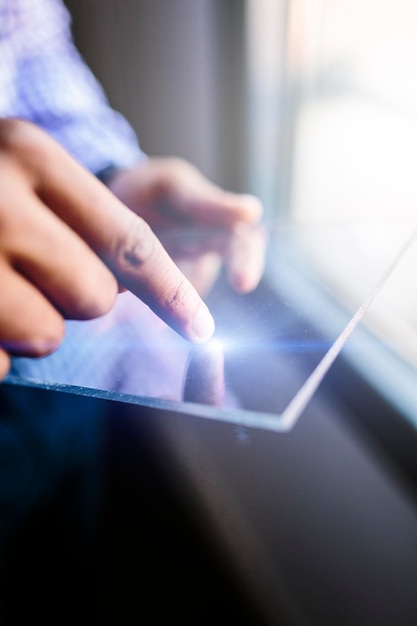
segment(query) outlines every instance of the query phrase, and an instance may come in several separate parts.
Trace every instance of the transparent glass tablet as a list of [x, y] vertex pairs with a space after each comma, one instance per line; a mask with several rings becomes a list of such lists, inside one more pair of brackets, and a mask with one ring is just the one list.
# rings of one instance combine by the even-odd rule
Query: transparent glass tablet
[[[288, 430], [297, 420], [347, 341], [380, 296], [387, 280], [392, 280], [412, 249], [417, 253], [416, 244], [410, 243], [413, 233], [413, 225], [384, 223], [310, 225], [306, 224], [283, 223], [268, 228], [266, 271], [260, 285], [250, 293], [243, 295], [235, 292], [221, 271], [206, 299], [216, 321], [216, 332], [213, 340], [201, 346], [192, 346], [164, 324], [144, 305], [129, 293], [121, 294], [112, 312], [100, 319], [87, 322], [69, 322], [64, 343], [56, 353], [43, 359], [15, 359], [9, 382], [45, 385], [82, 393], [123, 399], [128, 402], [164, 407], [211, 418], [276, 430]], [[183, 243], [185, 249], [204, 245], [205, 233], [193, 233]]]

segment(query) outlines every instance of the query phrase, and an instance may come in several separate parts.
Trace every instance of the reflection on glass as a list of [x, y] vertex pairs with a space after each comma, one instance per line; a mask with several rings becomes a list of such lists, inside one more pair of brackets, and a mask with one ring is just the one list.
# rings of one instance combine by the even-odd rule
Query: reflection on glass
[[[417, 127], [413, 112], [417, 96], [415, 74], [417, 8], [412, 0], [352, 0], [293, 0], [289, 3], [247, 0], [248, 83], [250, 106], [249, 126], [252, 190], [266, 201], [266, 212], [269, 222], [269, 247], [265, 278], [255, 290], [243, 295], [237, 288], [255, 266], [257, 274], [263, 264], [263, 237], [233, 237], [238, 246], [231, 246], [227, 233], [211, 232], [158, 233], [171, 255], [205, 297], [216, 319], [216, 336], [224, 348], [212, 350], [216, 343], [196, 349], [179, 337], [131, 294], [121, 294], [111, 314], [90, 322], [68, 322], [66, 341], [57, 353], [41, 360], [16, 359], [12, 374], [31, 379], [172, 402], [183, 409], [188, 404], [213, 407], [214, 414], [242, 420], [249, 412], [265, 422], [278, 424], [296, 398], [309, 399], [355, 327], [363, 321], [380, 337], [403, 342], [400, 351], [414, 365], [417, 357], [408, 340], [414, 336], [414, 290], [410, 290], [415, 271], [415, 245], [407, 248], [413, 229], [417, 192], [414, 164], [417, 157]], [[395, 303], [403, 303], [409, 314], [400, 313]], [[388, 288], [378, 292], [389, 275]], [[278, 216], [285, 216], [286, 223], [278, 223]]]
[[219, 340], [213, 339], [204, 345], [195, 347], [191, 352], [190, 359], [186, 371], [186, 375], [183, 396], [183, 401], [205, 404], [213, 406], [222, 406], [224, 402], [225, 390], [224, 365], [224, 353], [222, 344]]
[[[67, 339], [55, 354], [41, 360], [15, 359], [13, 373], [27, 379], [120, 393], [142, 400], [151, 398], [172, 403], [183, 410], [187, 403], [198, 404], [197, 414], [206, 413], [211, 406], [215, 416], [238, 421], [253, 420], [260, 425], [267, 423], [268, 427], [281, 428], [291, 406], [291, 424], [298, 417], [344, 345], [370, 305], [379, 288], [402, 255], [412, 231], [406, 224], [394, 229], [391, 225], [298, 226], [284, 225], [270, 229], [267, 269], [264, 278], [255, 290], [247, 294], [236, 293], [222, 273], [206, 299], [216, 320], [216, 340], [202, 346], [192, 346], [164, 324], [142, 303], [129, 294], [121, 294], [114, 311], [98, 320], [87, 322], [69, 322]], [[298, 398], [295, 412], [293, 398]]]

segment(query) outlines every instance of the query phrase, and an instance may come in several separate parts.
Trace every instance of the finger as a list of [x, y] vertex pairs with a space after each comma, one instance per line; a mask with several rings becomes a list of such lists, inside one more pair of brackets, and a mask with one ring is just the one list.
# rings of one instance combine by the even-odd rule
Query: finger
[[213, 224], [219, 223], [219, 220], [224, 220], [224, 224], [231, 224], [242, 221], [248, 223], [258, 223], [261, 218], [263, 210], [261, 203], [256, 197], [248, 194], [238, 194], [219, 190], [213, 198], [211, 202], [207, 202], [206, 210], [209, 217], [213, 220]]
[[183, 211], [190, 219], [194, 223], [221, 228], [230, 227], [237, 223], [242, 222], [254, 224], [259, 222], [261, 218], [263, 210], [260, 201], [254, 196], [247, 194], [237, 194], [225, 191], [209, 183], [207, 183], [193, 195], [189, 192], [188, 196], [184, 196], [182, 202]]
[[147, 303], [161, 318], [186, 338], [196, 342], [206, 341], [214, 332], [214, 322], [207, 308], [196, 291], [184, 277], [145, 222], [117, 200], [115, 196], [57, 146], [56, 150], [59, 155], [49, 167], [47, 176], [43, 176], [38, 182], [38, 191], [46, 204], [52, 206], [61, 219], [77, 232], [105, 262], [115, 275], [118, 281]]
[[8, 229], [4, 250], [11, 264], [41, 291], [66, 318], [87, 319], [101, 315], [107, 312], [113, 304], [117, 293], [117, 284], [113, 275], [105, 265], [81, 238], [54, 214], [33, 194], [22, 192], [13, 205], [13, 219]]
[[183, 257], [178, 260], [178, 264], [181, 270], [202, 297], [207, 296], [220, 273], [223, 262], [222, 256], [217, 252], [207, 252], [194, 257]]
[[[189, 163], [180, 159], [159, 160], [159, 168], [165, 167], [165, 199], [171, 212], [179, 214], [193, 223], [204, 224], [212, 226], [227, 227], [241, 221], [251, 223], [256, 223], [260, 220], [262, 213], [262, 206], [260, 201], [254, 196], [247, 194], [238, 194], [226, 191], [206, 178], [200, 171]], [[158, 167], [157, 159], [153, 166]]]
[[11, 354], [37, 357], [46, 355], [57, 349], [62, 341], [64, 334], [64, 321], [62, 317], [36, 288], [18, 273], [3, 264], [0, 269], [1, 298], [0, 307], [0, 350]]
[[221, 406], [224, 400], [225, 390], [224, 365], [224, 355], [222, 346], [218, 341], [212, 340], [203, 346], [199, 346], [192, 351], [187, 370], [183, 394], [184, 401], [200, 403], [215, 406]]
[[0, 348], [0, 382], [8, 373], [10, 368], [11, 360], [9, 356], [6, 351], [5, 351]]
[[161, 238], [165, 246], [176, 261], [183, 272], [202, 296], [207, 295], [214, 283], [219, 273], [220, 267], [224, 264], [227, 270], [229, 281], [236, 291], [243, 293], [249, 292], [257, 286], [264, 270], [266, 246], [266, 230], [260, 225], [249, 225], [241, 222], [229, 231], [216, 229], [200, 229], [190, 230], [184, 235], [164, 231]]
[[169, 256], [159, 241], [154, 235], [147, 224], [132, 214], [132, 224], [122, 239], [116, 243], [120, 250], [109, 262], [120, 282], [147, 303], [155, 313], [186, 338], [198, 343], [208, 340], [214, 331], [214, 322], [206, 306], [201, 299], [196, 290], [180, 271]]
[[259, 200], [252, 195], [230, 193], [211, 182], [195, 167], [188, 162], [181, 159], [152, 158], [144, 161], [135, 169], [120, 173], [111, 183], [111, 188], [127, 205], [144, 218], [155, 228], [171, 227], [175, 225], [203, 225], [220, 228], [228, 227], [238, 222], [258, 223], [262, 214], [262, 206]]
[[235, 229], [234, 234], [230, 241], [226, 261], [227, 272], [229, 281], [236, 291], [242, 293], [246, 293], [256, 288], [263, 274], [265, 265], [266, 241], [266, 235], [264, 230], [260, 227], [251, 227], [243, 224]]

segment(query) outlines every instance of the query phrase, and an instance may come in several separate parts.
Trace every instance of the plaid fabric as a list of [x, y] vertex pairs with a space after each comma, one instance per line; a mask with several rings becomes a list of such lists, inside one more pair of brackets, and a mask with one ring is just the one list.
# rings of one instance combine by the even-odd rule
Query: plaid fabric
[[86, 66], [72, 42], [69, 15], [61, 0], [0, 0], [0, 117], [19, 117], [33, 122], [53, 136], [79, 161], [92, 172], [98, 172], [111, 165], [122, 167], [130, 167], [143, 157], [132, 129], [121, 115], [110, 108], [100, 85]]

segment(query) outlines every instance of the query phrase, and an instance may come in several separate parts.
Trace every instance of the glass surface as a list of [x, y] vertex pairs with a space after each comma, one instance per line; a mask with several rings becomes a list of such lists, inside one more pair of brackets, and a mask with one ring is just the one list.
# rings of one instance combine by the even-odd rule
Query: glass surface
[[[415, 62], [417, 46], [417, 4], [412, 0], [351, 0], [292, 0], [288, 2], [247, 0], [247, 18], [250, 180], [253, 192], [265, 200], [268, 217], [285, 217], [298, 224], [308, 222], [310, 227], [295, 225], [289, 237], [298, 241], [294, 244], [283, 240], [290, 258], [281, 281], [297, 315], [310, 320], [329, 342], [337, 336], [350, 313], [355, 332], [351, 333], [343, 353], [357, 371], [416, 425], [415, 406], [417, 399], [415, 376], [417, 357], [415, 324], [417, 309], [414, 281], [417, 258], [417, 243], [410, 239], [415, 227], [417, 191], [415, 172], [417, 138]], [[323, 364], [329, 364], [339, 348], [337, 342]], [[277, 270], [275, 264], [269, 274], [272, 279]], [[312, 378], [315, 386], [323, 373]], [[347, 226], [334, 226], [343, 221]]]
[[[248, 91], [248, 187], [265, 202], [265, 214], [270, 219], [268, 259], [264, 280], [254, 292], [243, 296], [234, 292], [222, 272], [206, 298], [216, 320], [216, 340], [196, 348], [180, 338], [131, 294], [121, 294], [111, 314], [91, 322], [68, 322], [66, 339], [55, 355], [36, 361], [16, 358], [10, 379], [42, 385], [68, 385], [79, 393], [104, 395], [142, 404], [155, 404], [209, 417], [280, 430], [290, 428], [302, 413], [341, 350], [372, 383], [388, 390], [397, 403], [411, 397], [417, 354], [414, 347], [414, 293], [412, 289], [417, 246], [411, 242], [417, 192], [413, 165], [416, 153], [415, 87], [414, 74], [416, 9], [413, 2], [329, 1], [246, 1], [246, 75]], [[163, 240], [169, 249], [187, 251], [180, 265], [198, 283], [201, 266], [193, 262], [192, 252], [204, 250], [206, 233], [193, 233]], [[210, 260], [210, 272], [219, 270], [215, 255]], [[272, 222], [285, 215], [289, 222]]]
[[[291, 428], [314, 394], [333, 362], [364, 318], [372, 328], [377, 324], [378, 302], [384, 292], [385, 283], [394, 286], [402, 285], [402, 268], [409, 265], [409, 255], [416, 253], [412, 225], [407, 223], [308, 225], [291, 223], [270, 228], [266, 272], [258, 288], [246, 295], [236, 294], [221, 273], [206, 299], [217, 322], [214, 340], [202, 346], [193, 346], [178, 336], [131, 294], [121, 294], [114, 310], [104, 318], [88, 322], [70, 322], [64, 344], [55, 354], [40, 360], [16, 359], [10, 380], [25, 380], [37, 384], [76, 386], [77, 392], [121, 398], [129, 402], [155, 405], [213, 418], [278, 430]], [[392, 307], [386, 308], [386, 294], [381, 308], [388, 314]], [[194, 245], [189, 236], [183, 247]], [[200, 246], [203, 236], [200, 232], [197, 241]]]

